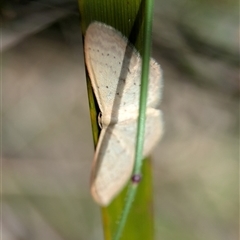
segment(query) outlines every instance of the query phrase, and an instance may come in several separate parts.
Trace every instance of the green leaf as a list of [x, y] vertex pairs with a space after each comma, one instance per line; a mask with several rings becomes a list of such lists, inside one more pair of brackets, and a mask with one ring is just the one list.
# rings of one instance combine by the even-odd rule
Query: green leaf
[[[143, 34], [143, 23], [145, 11], [145, 1], [135, 0], [80, 0], [79, 4], [81, 19], [81, 26], [84, 35], [89, 24], [94, 21], [102, 22], [115, 28], [128, 38], [129, 40], [142, 55], [144, 47], [143, 46], [144, 41]], [[152, 239], [154, 233], [153, 228], [153, 208], [152, 177], [151, 162], [149, 158], [143, 162], [142, 171], [143, 178], [137, 190], [135, 202], [134, 201], [123, 232], [121, 239], [127, 240]], [[112, 240], [114, 234], [118, 226], [117, 223], [121, 216], [124, 207], [126, 196], [127, 186], [113, 201], [108, 207], [102, 209], [102, 218], [105, 240]], [[99, 133], [99, 129], [97, 121], [99, 110], [95, 101], [91, 86], [90, 80], [87, 78], [88, 84], [89, 103], [92, 125], [94, 141], [96, 147], [97, 140]], [[148, 36], [149, 39], [152, 36]]]

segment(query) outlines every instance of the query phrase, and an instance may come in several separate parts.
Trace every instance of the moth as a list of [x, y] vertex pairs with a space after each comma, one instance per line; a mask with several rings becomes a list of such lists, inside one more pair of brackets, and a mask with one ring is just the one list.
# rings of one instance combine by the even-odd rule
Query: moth
[[[141, 70], [142, 60], [140, 55], [137, 51], [119, 31], [108, 25], [98, 22], [94, 22], [89, 25], [86, 32], [84, 47], [86, 64], [92, 87], [101, 113], [98, 120], [101, 130], [93, 161], [91, 173], [91, 192], [93, 197], [98, 204], [102, 206], [107, 206], [126, 184], [131, 176], [134, 164], [134, 157], [137, 127], [141, 81]], [[150, 64], [149, 80], [144, 143], [143, 156], [147, 156], [157, 144], [161, 137], [163, 132], [163, 128], [162, 113], [159, 109], [161, 99], [163, 82], [161, 69], [159, 65], [155, 60], [151, 59]]]

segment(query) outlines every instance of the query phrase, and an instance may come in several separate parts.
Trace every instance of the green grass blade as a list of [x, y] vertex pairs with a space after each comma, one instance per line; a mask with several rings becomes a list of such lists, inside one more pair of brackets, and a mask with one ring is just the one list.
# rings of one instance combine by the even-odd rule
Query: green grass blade
[[[80, 0], [79, 3], [81, 18], [81, 26], [84, 35], [89, 24], [94, 21], [99, 21], [112, 26], [118, 30], [130, 40], [130, 41], [142, 55], [144, 47], [143, 46], [144, 38], [143, 27], [143, 23], [145, 11], [145, 2], [138, 0]], [[143, 162], [143, 166], [142, 171], [144, 176], [136, 194], [136, 198], [130, 212], [122, 235], [122, 239], [127, 240], [133, 240], [144, 239], [153, 240], [153, 215], [152, 184], [152, 178], [151, 163], [149, 160]], [[107, 208], [102, 208], [102, 215], [104, 234], [106, 240], [112, 240], [114, 233], [118, 227], [117, 222], [119, 221], [125, 203], [127, 188], [125, 188], [114, 200]], [[96, 145], [99, 130], [97, 122], [98, 109], [94, 100], [92, 91], [89, 80], [88, 78], [89, 101], [94, 139]]]
[[[135, 162], [133, 172], [133, 176], [141, 177], [142, 173], [141, 169], [143, 161], [143, 154], [144, 138], [146, 115], [147, 100], [148, 90], [149, 68], [150, 57], [151, 51], [151, 36], [152, 28], [153, 6], [153, 0], [145, 1], [145, 7], [143, 37], [143, 59], [142, 63], [141, 86], [140, 97], [139, 114], [138, 121], [136, 142], [135, 155]], [[128, 217], [130, 211], [134, 200], [135, 199], [137, 190], [139, 183], [132, 182], [130, 183], [122, 215], [120, 219], [119, 225], [115, 234], [113, 240], [118, 240], [120, 239]]]

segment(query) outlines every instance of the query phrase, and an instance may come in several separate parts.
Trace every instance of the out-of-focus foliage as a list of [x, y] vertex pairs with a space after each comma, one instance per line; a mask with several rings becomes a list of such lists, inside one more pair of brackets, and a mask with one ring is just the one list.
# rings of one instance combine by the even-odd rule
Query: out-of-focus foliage
[[[3, 236], [3, 240], [32, 239], [70, 240], [83, 239], [102, 239], [102, 232], [98, 207], [93, 202], [89, 193], [89, 175], [93, 153], [93, 147], [85, 82], [85, 76], [78, 15], [77, 11], [68, 11], [64, 18], [51, 18], [51, 14], [46, 14], [46, 9], [62, 11], [67, 9], [67, 1], [64, 8], [53, 3], [40, 1], [26, 2], [20, 6], [22, 10], [38, 5], [41, 10], [26, 11], [19, 15], [14, 15], [18, 9], [9, 3], [0, 9], [5, 17], [2, 27], [2, 40], [11, 35], [16, 36], [15, 41], [2, 51], [2, 63], [1, 67], [2, 79], [2, 152]], [[165, 83], [163, 101], [161, 107], [164, 113], [165, 125], [165, 135], [154, 155], [154, 168], [156, 239], [205, 240], [238, 240], [238, 140], [239, 64], [238, 60], [239, 52], [238, 43], [239, 39], [238, 14], [236, 4], [230, 1], [156, 1], [155, 3], [155, 15], [153, 33], [153, 55], [163, 68]], [[33, 32], [27, 23], [35, 26], [44, 21], [49, 23]], [[38, 22], [29, 17], [35, 12], [40, 12]], [[6, 12], [11, 15], [11, 18], [6, 18]], [[27, 29], [27, 34], [20, 34]]]

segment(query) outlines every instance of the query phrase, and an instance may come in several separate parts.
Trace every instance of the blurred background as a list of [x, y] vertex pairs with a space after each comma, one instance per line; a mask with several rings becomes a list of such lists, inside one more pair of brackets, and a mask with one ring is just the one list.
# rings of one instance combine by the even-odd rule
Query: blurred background
[[[26, 0], [4, 0], [0, 6], [1, 28], [2, 136], [2, 240], [79, 240], [83, 239], [98, 240], [103, 239], [99, 208], [93, 201], [89, 192], [89, 179], [93, 150], [93, 144], [89, 114], [78, 7], [77, 1], [67, 0], [30, 1]], [[153, 33], [153, 56], [162, 66], [164, 73], [164, 92], [161, 107], [164, 113], [165, 127], [165, 135], [153, 153], [156, 233], [156, 240], [237, 240], [239, 223], [238, 215], [239, 139], [239, 1], [204, 1], [176, 0], [164, 1], [156, 0]]]

